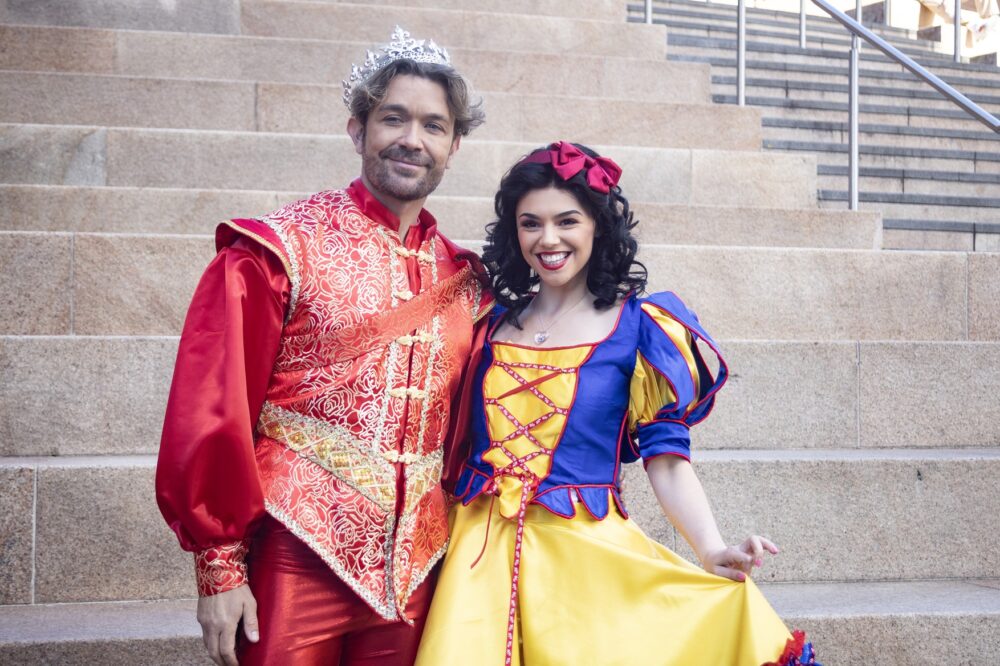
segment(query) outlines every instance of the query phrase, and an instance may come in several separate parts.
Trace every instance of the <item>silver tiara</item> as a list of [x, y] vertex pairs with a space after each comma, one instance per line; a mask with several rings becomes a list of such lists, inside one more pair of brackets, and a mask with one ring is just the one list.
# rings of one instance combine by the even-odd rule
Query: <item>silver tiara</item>
[[397, 25], [392, 33], [390, 42], [378, 48], [378, 52], [366, 51], [366, 57], [362, 67], [352, 63], [351, 75], [342, 82], [344, 91], [343, 100], [346, 107], [350, 110], [351, 100], [355, 88], [361, 83], [367, 80], [377, 72], [394, 61], [406, 59], [414, 61], [446, 65], [450, 65], [450, 58], [446, 50], [440, 47], [432, 40], [416, 40], [411, 38], [409, 33]]

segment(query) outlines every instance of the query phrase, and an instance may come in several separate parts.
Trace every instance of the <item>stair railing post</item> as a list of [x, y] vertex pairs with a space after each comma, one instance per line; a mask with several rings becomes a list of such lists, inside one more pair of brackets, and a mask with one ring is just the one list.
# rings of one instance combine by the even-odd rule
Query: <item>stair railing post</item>
[[645, 0], [645, 16], [644, 20], [646, 24], [652, 24], [653, 22], [652, 0]]
[[961, 52], [962, 48], [961, 41], [962, 34], [961, 23], [961, 0], [954, 0], [954, 63], [961, 63]]
[[808, 0], [800, 0], [799, 27], [799, 46], [802, 50], [806, 48], [806, 7]]
[[745, 52], [746, 48], [745, 29], [745, 0], [738, 0], [738, 23], [737, 46], [737, 102], [739, 106], [745, 106], [745, 71], [746, 67], [745, 62], [746, 56]]
[[[850, 210], [855, 211], [859, 209], [859, 117], [859, 62], [860, 40], [856, 35], [852, 35], [852, 42], [849, 59], [849, 166], [848, 201]], [[857, 7], [860, 11], [860, 0]]]

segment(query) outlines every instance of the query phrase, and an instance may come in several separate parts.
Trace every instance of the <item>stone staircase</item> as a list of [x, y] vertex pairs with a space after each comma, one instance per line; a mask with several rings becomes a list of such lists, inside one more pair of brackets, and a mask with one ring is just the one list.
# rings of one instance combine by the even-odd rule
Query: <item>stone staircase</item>
[[[445, 45], [487, 100], [488, 123], [468, 138], [430, 206], [449, 236], [479, 243], [499, 176], [520, 154], [557, 137], [589, 142], [624, 165], [624, 184], [641, 222], [642, 258], [652, 271], [651, 289], [675, 289], [696, 309], [727, 355], [733, 377], [714, 414], [695, 434], [696, 464], [728, 539], [752, 530], [772, 536], [785, 550], [757, 576], [785, 619], [810, 632], [827, 664], [977, 664], [1000, 643], [1000, 552], [994, 547], [1000, 519], [1000, 401], [1000, 253], [884, 251], [880, 215], [827, 208], [831, 187], [812, 152], [762, 150], [773, 138], [772, 110], [712, 104], [722, 63], [663, 59], [701, 57], [660, 26], [629, 25], [619, 0], [482, 0], [476, 3], [404, 0], [365, 3], [266, 1], [173, 4], [142, 0], [139, 12], [111, 3], [24, 3], [0, 8], [0, 308], [0, 664], [204, 664], [195, 614], [192, 564], [163, 523], [153, 500], [153, 473], [161, 419], [181, 322], [196, 280], [212, 254], [211, 230], [221, 218], [263, 213], [302, 193], [348, 183], [360, 166], [345, 136], [338, 81], [367, 46], [385, 39], [395, 22]], [[653, 536], [684, 553], [688, 550], [658, 514], [639, 465], [630, 467], [626, 484], [633, 515]], [[793, 66], [791, 54], [757, 48], [751, 59]], [[910, 128], [939, 116], [913, 96]], [[865, 73], [890, 69], [869, 57]]]
[[[882, 212], [885, 248], [999, 251], [1000, 241], [1000, 135], [992, 132], [870, 46], [862, 45], [860, 84], [860, 172], [859, 197], [862, 209]], [[847, 205], [848, 78], [847, 51], [850, 43], [846, 29], [827, 17], [809, 16], [807, 50], [798, 47], [798, 13], [747, 9], [747, 104], [762, 110], [764, 149], [817, 155], [820, 206], [844, 209]], [[736, 6], [691, 0], [655, 0], [654, 23], [668, 26], [668, 61], [711, 64], [714, 101], [736, 104]], [[1000, 69], [991, 65], [954, 64], [935, 42], [917, 39], [913, 32], [870, 25], [884, 38], [992, 113], [1000, 116]], [[642, 4], [629, 4], [629, 20], [642, 21]]]

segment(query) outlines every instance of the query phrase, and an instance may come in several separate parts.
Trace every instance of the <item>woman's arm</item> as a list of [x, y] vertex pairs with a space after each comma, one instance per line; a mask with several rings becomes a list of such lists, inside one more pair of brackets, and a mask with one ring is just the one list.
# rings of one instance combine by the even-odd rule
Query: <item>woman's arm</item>
[[690, 463], [684, 458], [673, 455], [661, 455], [648, 459], [647, 474], [663, 513], [690, 545], [707, 572], [742, 582], [754, 565], [761, 566], [763, 551], [778, 554], [778, 548], [766, 538], [752, 535], [739, 546], [727, 547], [719, 531], [703, 488]]

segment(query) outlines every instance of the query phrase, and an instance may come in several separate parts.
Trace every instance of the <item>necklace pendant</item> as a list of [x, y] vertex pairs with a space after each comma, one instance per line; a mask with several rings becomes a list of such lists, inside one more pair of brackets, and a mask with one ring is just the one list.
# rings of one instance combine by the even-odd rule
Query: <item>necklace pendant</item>
[[534, 334], [534, 339], [535, 343], [539, 345], [543, 343], [548, 339], [549, 335], [548, 331], [539, 331]]

